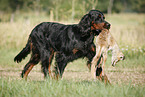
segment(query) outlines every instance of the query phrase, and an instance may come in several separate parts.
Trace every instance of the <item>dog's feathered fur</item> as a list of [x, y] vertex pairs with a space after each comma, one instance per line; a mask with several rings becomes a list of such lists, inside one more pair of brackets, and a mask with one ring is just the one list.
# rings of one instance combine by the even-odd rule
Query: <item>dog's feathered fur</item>
[[93, 42], [94, 38], [94, 36], [99, 34], [103, 28], [107, 28], [108, 29], [110, 28], [110, 24], [104, 20], [104, 14], [97, 10], [91, 10], [88, 14], [84, 15], [84, 16], [79, 23], [80, 24], [67, 25], [51, 22], [45, 22], [41, 23], [34, 28], [31, 33], [25, 48], [14, 58], [14, 61], [21, 62], [22, 58], [23, 59], [32, 51], [31, 57], [29, 62], [25, 65], [24, 69], [22, 72], [21, 76], [26, 78], [29, 72], [30, 72], [34, 65], [36, 65], [40, 60], [42, 64], [42, 70], [44, 74], [45, 77], [49, 75], [51, 72], [50, 68], [52, 59], [53, 59], [54, 53], [55, 51], [56, 53], [56, 58], [55, 56], [56, 61], [58, 74], [60, 74], [61, 77], [68, 62], [70, 62], [76, 59], [85, 57], [88, 58], [88, 64], [90, 64], [95, 54], [95, 46]]

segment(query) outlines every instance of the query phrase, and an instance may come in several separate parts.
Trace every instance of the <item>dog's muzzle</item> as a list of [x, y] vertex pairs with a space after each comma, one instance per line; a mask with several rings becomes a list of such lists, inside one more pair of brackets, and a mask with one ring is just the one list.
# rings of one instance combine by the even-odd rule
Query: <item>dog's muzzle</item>
[[92, 30], [92, 31], [95, 36], [100, 34], [101, 32], [101, 30], [99, 29], [95, 29], [97, 30]]
[[105, 21], [105, 23], [103, 27], [109, 30], [111, 25], [111, 24]]

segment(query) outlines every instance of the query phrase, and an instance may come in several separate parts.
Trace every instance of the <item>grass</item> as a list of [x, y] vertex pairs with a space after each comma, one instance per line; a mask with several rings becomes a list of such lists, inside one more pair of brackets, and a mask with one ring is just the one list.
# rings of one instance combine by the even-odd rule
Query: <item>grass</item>
[[93, 96], [100, 97], [143, 97], [145, 94], [144, 89], [145, 87], [143, 86], [132, 86], [131, 84], [125, 85], [119, 85], [109, 86], [111, 85], [105, 86], [103, 83], [99, 82], [90, 82], [86, 81], [76, 82], [63, 80], [57, 81], [53, 80], [37, 81], [28, 81], [20, 80], [4, 79], [0, 79], [0, 96], [3, 97], [41, 97], [79, 97], [95, 97]]
[[[116, 40], [126, 58], [125, 61], [120, 62], [113, 68], [111, 65], [111, 58], [110, 53], [106, 63], [106, 72], [108, 76], [112, 83], [112, 86], [109, 85], [105, 86], [104, 83], [97, 81], [93, 81], [90, 76], [90, 73], [86, 65], [86, 59], [78, 59], [73, 62], [69, 63], [65, 70], [63, 79], [58, 81], [50, 79], [44, 79], [40, 69], [40, 65], [35, 66], [30, 73], [27, 81], [20, 79], [20, 73], [24, 66], [27, 62], [29, 60], [29, 56], [19, 64], [13, 62], [14, 57], [25, 45], [27, 41], [29, 35], [34, 26], [38, 24], [43, 21], [49, 21], [49, 17], [43, 13], [38, 16], [34, 14], [30, 13], [28, 14], [16, 15], [17, 20], [13, 23], [5, 22], [0, 22], [0, 81], [0, 97], [18, 97], [22, 96], [23, 97], [27, 96], [32, 97], [36, 96], [37, 97], [42, 97], [46, 96], [55, 97], [86, 97], [90, 96], [91, 97], [97, 96], [98, 97], [145, 97], [145, 77], [144, 79], [145, 73], [145, 60], [144, 62], [145, 54], [145, 14], [118, 14], [106, 15], [106, 20], [112, 24], [110, 31]], [[71, 22], [68, 21], [62, 22], [67, 24]], [[78, 23], [79, 19], [74, 22]]]
[[[136, 53], [132, 52], [125, 51], [123, 52], [126, 58], [125, 61], [121, 61], [117, 63], [116, 68], [130, 68], [135, 69], [133, 68], [143, 69], [145, 68], [145, 64], [144, 66], [145, 62], [144, 59], [145, 55], [144, 54], [139, 52], [134, 52]], [[0, 67], [5, 68], [20, 68], [25, 64], [28, 62], [29, 58], [29, 55], [25, 60], [24, 59], [21, 63], [17, 64], [13, 61], [14, 57], [19, 51], [17, 50], [13, 50], [15, 49], [11, 50], [1, 49], [0, 52], [0, 56], [1, 54], [0, 59], [1, 59], [0, 61], [0, 65], [1, 63]], [[69, 68], [71, 68], [71, 70], [75, 70], [77, 71], [79, 70], [84, 71], [88, 70], [86, 69], [86, 65], [85, 65], [87, 61], [86, 59], [80, 59], [78, 60], [77, 60], [73, 62], [69, 63], [69, 65], [70, 63]], [[109, 54], [106, 65], [107, 67], [105, 68], [109, 68], [113, 67], [111, 65], [111, 55]], [[78, 65], [79, 63], [79, 67], [78, 69]]]
[[[18, 64], [14, 63], [13, 60], [14, 56], [16, 55], [18, 50], [1, 50], [0, 53], [3, 56], [0, 56], [0, 67], [4, 69], [0, 71], [0, 97], [20, 97], [18, 96], [25, 97], [56, 97], [90, 97], [96, 96], [97, 97], [144, 97], [145, 95], [144, 77], [145, 71], [144, 63], [145, 63], [143, 55], [138, 55], [138, 57], [134, 57], [134, 55], [133, 55], [129, 57], [124, 61], [119, 62], [115, 67], [115, 69], [111, 69], [114, 68], [110, 65], [111, 63], [111, 57], [109, 56], [106, 64], [106, 71], [109, 76], [109, 79], [111, 79], [113, 85], [111, 86], [109, 85], [105, 86], [104, 83], [98, 81], [94, 82], [90, 77], [90, 73], [87, 68], [85, 64], [86, 64], [86, 59], [80, 59], [68, 64], [68, 65], [65, 71], [64, 77], [63, 79], [58, 81], [50, 79], [45, 80], [40, 70], [40, 65], [36, 66], [30, 73], [27, 81], [20, 79], [20, 73], [29, 58], [26, 58], [26, 60], [23, 60], [22, 63]], [[129, 56], [128, 52], [126, 55]]]

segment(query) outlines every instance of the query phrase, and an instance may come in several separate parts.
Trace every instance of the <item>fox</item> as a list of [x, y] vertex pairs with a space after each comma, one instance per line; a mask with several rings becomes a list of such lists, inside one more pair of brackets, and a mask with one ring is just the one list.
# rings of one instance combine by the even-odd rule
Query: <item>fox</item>
[[96, 37], [95, 45], [96, 47], [96, 53], [94, 57], [93, 58], [91, 66], [91, 74], [94, 79], [96, 79], [96, 78], [98, 75], [96, 77], [97, 71], [98, 73], [97, 68], [98, 70], [101, 66], [102, 63], [101, 73], [100, 71], [99, 76], [98, 78], [102, 80], [104, 77], [105, 79], [103, 80], [107, 79], [106, 80], [105, 82], [109, 82], [110, 83], [105, 73], [105, 65], [107, 58], [107, 53], [110, 49], [112, 52], [111, 51], [112, 55], [112, 66], [115, 66], [117, 62], [121, 61], [119, 60], [124, 60], [125, 58], [124, 54], [121, 51], [116, 41], [112, 35], [109, 31], [108, 29], [103, 29], [101, 33], [97, 36]]

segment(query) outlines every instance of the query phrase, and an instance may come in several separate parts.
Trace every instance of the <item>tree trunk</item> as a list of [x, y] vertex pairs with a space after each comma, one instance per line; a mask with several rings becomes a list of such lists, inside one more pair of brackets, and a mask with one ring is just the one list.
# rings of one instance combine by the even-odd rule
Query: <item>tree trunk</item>
[[72, 23], [74, 21], [75, 11], [75, 0], [72, 0]]
[[98, 3], [98, 0], [89, 0], [90, 4], [92, 5], [92, 9], [95, 9]]
[[14, 11], [11, 15], [10, 21], [11, 23], [14, 22], [14, 18], [15, 14]]
[[58, 6], [56, 6], [55, 13], [55, 20], [58, 21]]
[[50, 21], [54, 21], [54, 17], [53, 10], [51, 10], [50, 13]]
[[115, 0], [110, 0], [109, 3], [108, 10], [108, 14], [111, 14], [112, 13], [113, 1]]

